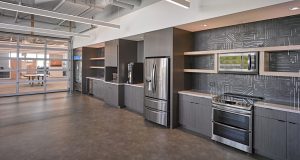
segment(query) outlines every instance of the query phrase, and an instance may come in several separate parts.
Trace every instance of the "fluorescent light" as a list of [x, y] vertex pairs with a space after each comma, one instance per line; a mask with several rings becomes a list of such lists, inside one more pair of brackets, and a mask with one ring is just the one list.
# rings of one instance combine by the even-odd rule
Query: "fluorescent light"
[[166, 0], [166, 1], [174, 4], [187, 9], [190, 7], [190, 2], [186, 0]]
[[288, 9], [292, 11], [300, 9], [299, 7], [291, 7]]
[[52, 18], [65, 20], [75, 22], [93, 25], [100, 26], [115, 28], [119, 29], [120, 27], [120, 26], [115, 24], [109, 23], [102, 21], [85, 18], [77, 16], [67, 15], [69, 14], [64, 14], [56, 12], [39, 9], [25, 6], [8, 3], [0, 1], [0, 8], [7, 10], [9, 10], [19, 12], [30, 14], [38, 15], [40, 16]]
[[72, 32], [68, 32], [55, 30], [39, 28], [23, 26], [19, 25], [15, 25], [11, 24], [0, 23], [0, 28], [4, 29], [8, 29], [20, 31], [33, 32], [37, 33], [41, 33], [51, 35], [63, 36], [65, 37], [72, 36], [85, 37], [89, 37], [89, 35], [81, 34]]

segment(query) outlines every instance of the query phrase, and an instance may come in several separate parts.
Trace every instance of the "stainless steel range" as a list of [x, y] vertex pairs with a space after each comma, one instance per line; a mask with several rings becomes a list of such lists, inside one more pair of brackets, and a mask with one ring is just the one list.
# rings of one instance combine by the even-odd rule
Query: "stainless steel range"
[[264, 99], [260, 97], [258, 97], [229, 93], [224, 93], [224, 94], [213, 98], [212, 103], [212, 111], [213, 116], [212, 119], [212, 139], [214, 140], [233, 147], [252, 154], [253, 142], [252, 138], [253, 130], [253, 108], [255, 102]]

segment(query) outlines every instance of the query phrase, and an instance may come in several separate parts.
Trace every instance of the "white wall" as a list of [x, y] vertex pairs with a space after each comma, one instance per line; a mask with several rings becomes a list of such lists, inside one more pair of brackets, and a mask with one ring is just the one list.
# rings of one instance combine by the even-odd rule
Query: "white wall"
[[119, 18], [110, 22], [121, 25], [121, 29], [115, 29], [100, 27], [85, 33], [90, 35], [90, 38], [85, 38], [75, 37], [73, 47], [75, 48], [98, 43], [104, 42], [110, 40], [126, 37], [161, 29], [166, 28], [172, 27], [184, 24], [202, 20], [209, 19], [217, 17], [240, 12], [268, 6], [286, 2], [291, 0], [191, 0], [191, 5], [190, 9], [185, 9], [169, 3], [165, 1], [161, 1], [137, 11]]

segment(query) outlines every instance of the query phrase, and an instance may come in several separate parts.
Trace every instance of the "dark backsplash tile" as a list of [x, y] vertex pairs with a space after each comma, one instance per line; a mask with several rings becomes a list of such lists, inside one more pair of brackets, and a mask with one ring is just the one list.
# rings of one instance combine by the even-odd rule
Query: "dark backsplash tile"
[[[244, 48], [250, 48], [276, 46], [293, 45], [300, 45], [300, 15], [287, 17], [251, 23], [232, 26], [196, 32], [194, 36], [194, 51], [214, 50]], [[300, 100], [300, 78], [264, 76], [258, 75], [247, 75], [225, 74], [192, 74], [193, 80], [192, 84], [194, 89], [208, 91], [214, 94], [221, 94], [225, 92], [231, 92], [264, 97], [268, 101], [276, 103], [287, 104], [292, 105], [290, 106], [298, 105]], [[273, 56], [273, 60], [270, 65], [270, 70], [283, 71], [287, 70], [299, 71], [300, 65], [299, 50], [295, 53], [289, 54], [283, 53]]]

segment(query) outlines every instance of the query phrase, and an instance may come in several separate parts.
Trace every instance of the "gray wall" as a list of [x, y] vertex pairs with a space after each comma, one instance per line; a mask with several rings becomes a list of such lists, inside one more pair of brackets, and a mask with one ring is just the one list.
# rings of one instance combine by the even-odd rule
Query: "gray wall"
[[[300, 15], [257, 22], [232, 26], [198, 32], [194, 33], [194, 50], [216, 50], [223, 49], [246, 48], [270, 46], [296, 45], [300, 45]], [[210, 92], [216, 94], [221, 94], [225, 92], [241, 93], [251, 95], [263, 96], [266, 99], [272, 102], [289, 104], [292, 105], [298, 105], [300, 98], [300, 78], [273, 77], [269, 76], [251, 75], [218, 74], [189, 74], [192, 78], [192, 84], [193, 88]], [[276, 64], [271, 64], [271, 68], [278, 70], [284, 71], [284, 68], [294, 68], [294, 70], [300, 70], [299, 51], [296, 52], [287, 56], [280, 53], [275, 59]]]
[[137, 62], [139, 62], [143, 63], [144, 61], [144, 41], [138, 41], [137, 44]]

